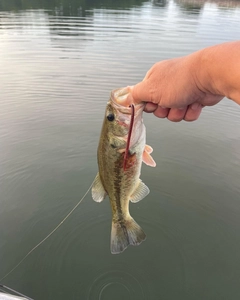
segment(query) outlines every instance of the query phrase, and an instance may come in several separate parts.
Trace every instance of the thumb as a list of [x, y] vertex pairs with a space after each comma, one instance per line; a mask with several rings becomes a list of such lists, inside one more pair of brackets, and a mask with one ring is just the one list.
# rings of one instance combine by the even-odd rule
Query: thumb
[[131, 97], [133, 98], [133, 102], [136, 104], [143, 102], [152, 102], [151, 99], [151, 95], [149, 91], [149, 84], [147, 79], [144, 79], [144, 80], [140, 82], [131, 88]]
[[147, 102], [151, 101], [151, 97], [148, 89], [147, 86], [146, 80], [143, 80], [143, 81], [139, 83], [134, 86], [128, 86], [126, 90], [128, 91], [126, 94], [121, 97], [119, 97], [115, 100], [121, 105], [126, 106], [133, 104], [137, 104], [143, 102]]

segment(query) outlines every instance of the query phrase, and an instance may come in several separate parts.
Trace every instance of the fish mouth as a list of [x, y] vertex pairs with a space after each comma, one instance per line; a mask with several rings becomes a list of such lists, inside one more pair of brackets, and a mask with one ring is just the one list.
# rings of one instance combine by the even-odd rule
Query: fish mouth
[[142, 112], [146, 104], [145, 102], [139, 103], [140, 104], [131, 103], [131, 105], [129, 105], [125, 106], [120, 104], [117, 100], [124, 100], [130, 92], [130, 87], [123, 87], [125, 88], [120, 88], [116, 89], [111, 92], [111, 101], [114, 107], [122, 113], [131, 115], [132, 114], [132, 110], [131, 106], [134, 105], [135, 109], [135, 116], [137, 115], [139, 111]]
[[[130, 103], [129, 104], [125, 106], [120, 104], [118, 101], [125, 100], [128, 95], [131, 91], [131, 87], [126, 87], [124, 88], [120, 88], [112, 91], [111, 93], [111, 97], [110, 101], [113, 107], [118, 111], [119, 115], [119, 119], [123, 118], [122, 126], [130, 127], [129, 128], [126, 143], [126, 145], [123, 162], [123, 170], [126, 171], [129, 152], [132, 134], [132, 132], [134, 125], [135, 119], [139, 117], [140, 115], [140, 118], [146, 103], [143, 102], [138, 104]], [[127, 118], [120, 115], [130, 115]]]

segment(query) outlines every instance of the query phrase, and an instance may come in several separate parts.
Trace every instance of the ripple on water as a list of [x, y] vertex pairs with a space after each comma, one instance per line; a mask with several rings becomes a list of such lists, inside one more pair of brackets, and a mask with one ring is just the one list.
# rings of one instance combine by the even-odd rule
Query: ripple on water
[[115, 268], [109, 267], [99, 271], [96, 275], [91, 284], [89, 284], [88, 291], [87, 300], [108, 300], [113, 299], [113, 294], [115, 299], [123, 299], [127, 300], [134, 299], [140, 299], [138, 300], [146, 299], [146, 295], [143, 289], [145, 283], [139, 275], [134, 275], [129, 271], [124, 270], [119, 266], [115, 266]]

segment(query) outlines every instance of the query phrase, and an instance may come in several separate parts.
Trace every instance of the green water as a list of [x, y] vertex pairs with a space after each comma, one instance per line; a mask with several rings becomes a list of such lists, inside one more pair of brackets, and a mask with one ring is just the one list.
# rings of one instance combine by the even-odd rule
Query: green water
[[[97, 172], [96, 152], [105, 106], [111, 90], [120, 87], [134, 84], [141, 80], [152, 64], [160, 60], [185, 55], [204, 47], [240, 38], [240, 1], [60, 1], [0, 1], [0, 251], [0, 277], [2, 277], [57, 225], [80, 199], [92, 182]], [[95, 203], [89, 194], [81, 205], [56, 233], [27, 258], [14, 272], [1, 282], [35, 299], [132, 300], [204, 300], [240, 300], [239, 280], [240, 276], [240, 201], [239, 197], [240, 157], [240, 107], [226, 99], [215, 107], [205, 108], [199, 120], [193, 123], [174, 123], [158, 119], [151, 115], [143, 115], [147, 129], [147, 141], [154, 149], [153, 156], [157, 164], [157, 168], [143, 166], [141, 178], [151, 191], [148, 197], [136, 204], [130, 206], [131, 213], [147, 234], [147, 240], [138, 247], [130, 247], [120, 255], [110, 255], [111, 210], [107, 199], [100, 204]]]

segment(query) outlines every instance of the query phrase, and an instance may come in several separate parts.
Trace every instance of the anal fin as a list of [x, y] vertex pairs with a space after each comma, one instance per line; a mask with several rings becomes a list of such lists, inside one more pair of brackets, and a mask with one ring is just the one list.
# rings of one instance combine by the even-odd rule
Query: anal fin
[[148, 195], [150, 191], [148, 187], [140, 180], [139, 179], [139, 183], [133, 194], [131, 195], [130, 200], [131, 202], [136, 203], [143, 199], [144, 198]]

